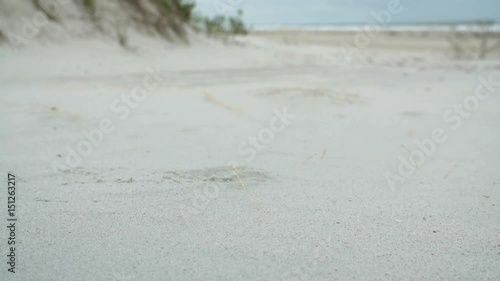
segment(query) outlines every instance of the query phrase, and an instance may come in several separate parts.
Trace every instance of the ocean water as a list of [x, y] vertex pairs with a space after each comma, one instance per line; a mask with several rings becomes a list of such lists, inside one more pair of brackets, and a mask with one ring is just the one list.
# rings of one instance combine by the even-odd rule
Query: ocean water
[[[354, 31], [365, 30], [367, 26], [369, 27], [375, 24], [373, 23], [366, 23], [362, 24], [341, 24], [337, 25], [333, 24], [321, 24], [317, 25], [309, 24], [284, 25], [280, 24], [268, 25], [255, 25], [252, 29], [256, 31], [268, 31], [287, 30], [320, 31]], [[453, 27], [458, 31], [465, 31], [474, 32], [483, 30], [481, 25], [471, 23], [469, 24], [396, 24], [379, 26], [382, 31], [412, 31], [416, 32], [433, 31], [450, 31]], [[490, 26], [492, 32], [500, 32], [500, 23], [495, 23]]]

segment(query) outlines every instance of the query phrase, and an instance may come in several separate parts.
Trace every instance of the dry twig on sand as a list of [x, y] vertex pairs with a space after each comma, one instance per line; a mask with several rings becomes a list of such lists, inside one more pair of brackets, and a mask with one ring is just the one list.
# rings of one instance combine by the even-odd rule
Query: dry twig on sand
[[236, 114], [236, 115], [240, 115], [244, 112], [243, 111], [242, 109], [230, 106], [217, 99], [212, 95], [208, 93], [205, 93], [205, 100], [213, 104], [223, 108], [232, 112]]

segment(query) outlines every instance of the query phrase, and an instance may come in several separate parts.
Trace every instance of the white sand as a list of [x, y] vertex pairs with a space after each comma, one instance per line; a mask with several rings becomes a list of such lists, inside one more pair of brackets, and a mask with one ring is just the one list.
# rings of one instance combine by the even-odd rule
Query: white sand
[[[443, 54], [393, 49], [370, 49], [350, 64], [341, 63], [342, 53], [338, 47], [325, 45], [288, 45], [276, 40], [248, 37], [226, 46], [204, 39], [188, 48], [145, 39], [135, 53], [119, 49], [115, 44], [88, 40], [42, 47], [34, 44], [15, 53], [6, 46], [0, 48], [0, 171], [18, 176], [18, 261], [15, 276], [7, 272], [4, 252], [7, 246], [3, 241], [0, 280], [500, 280], [500, 107], [499, 88], [455, 131], [443, 120], [442, 113], [475, 92], [479, 77], [492, 74], [496, 81], [500, 80], [499, 62], [453, 61]], [[393, 192], [384, 180], [384, 172], [397, 173], [400, 156], [415, 148], [414, 140], [428, 138], [435, 128], [443, 128], [449, 139]], [[96, 129], [103, 118], [111, 119], [115, 128], [76, 168], [56, 173], [50, 168], [53, 161], [65, 162], [67, 145], [74, 148], [84, 137], [81, 132]], [[113, 102], [129, 92], [147, 76], [146, 68], [158, 65], [165, 72], [163, 82], [123, 121], [109, 108]], [[285, 107], [297, 117], [249, 162], [239, 152], [238, 145], [268, 127], [274, 111]], [[226, 164], [237, 160], [241, 174], [236, 178]], [[5, 217], [6, 189], [0, 193], [1, 210]], [[208, 190], [208, 197], [202, 201], [199, 196]], [[7, 233], [4, 227], [0, 237], [5, 241]]]

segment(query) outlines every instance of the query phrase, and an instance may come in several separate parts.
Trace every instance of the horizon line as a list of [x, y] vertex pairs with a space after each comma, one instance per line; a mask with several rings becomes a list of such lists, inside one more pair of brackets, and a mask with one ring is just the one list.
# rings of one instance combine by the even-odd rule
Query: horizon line
[[[439, 21], [419, 21], [397, 22], [392, 22], [384, 25], [387, 26], [404, 25], [464, 25], [468, 25], [495, 24], [500, 23], [500, 20], [490, 19], [478, 19], [476, 20], [461, 20]], [[311, 22], [305, 23], [254, 23], [249, 25], [255, 26], [258, 25], [299, 25], [304, 26], [308, 25], [315, 26], [344, 26], [351, 25], [358, 26], [374, 24], [371, 20], [370, 22], [361, 22], [363, 23], [355, 22], [329, 23], [325, 22], [321, 22], [315, 23]]]

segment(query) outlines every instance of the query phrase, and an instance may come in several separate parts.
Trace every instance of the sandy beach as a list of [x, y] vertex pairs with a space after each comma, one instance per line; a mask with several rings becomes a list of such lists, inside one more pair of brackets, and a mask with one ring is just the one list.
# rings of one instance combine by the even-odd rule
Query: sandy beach
[[[56, 44], [34, 43], [15, 51], [7, 45], [0, 46], [0, 167], [5, 178], [8, 172], [16, 177], [18, 259], [16, 276], [6, 271], [4, 244], [0, 280], [441, 280], [500, 280], [500, 97], [500, 60], [495, 56], [485, 59], [454, 59], [443, 39], [432, 36], [414, 40], [403, 34], [381, 34], [362, 49], [352, 46], [353, 33], [290, 32], [259, 32], [222, 41], [196, 35], [189, 46], [144, 37], [136, 38], [127, 50], [112, 41], [85, 39]], [[7, 210], [7, 190], [0, 192], [1, 210]], [[0, 236], [5, 242], [9, 235], [4, 226]], [[345, 50], [342, 42], [354, 47]]]

